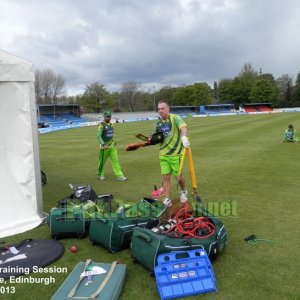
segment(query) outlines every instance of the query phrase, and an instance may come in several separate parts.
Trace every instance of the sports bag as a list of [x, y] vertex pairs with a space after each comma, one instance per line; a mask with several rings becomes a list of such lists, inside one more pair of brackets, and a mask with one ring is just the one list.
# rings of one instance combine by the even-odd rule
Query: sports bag
[[63, 237], [76, 237], [81, 238], [85, 237], [88, 233], [91, 219], [96, 211], [97, 212], [102, 214], [105, 212], [111, 212], [111, 202], [114, 196], [110, 195], [102, 195], [98, 196], [95, 202], [91, 200], [87, 200], [83, 202], [79, 202], [78, 204], [74, 203], [72, 199], [66, 198], [58, 202], [58, 207], [52, 208], [48, 217], [47, 222], [49, 226], [50, 232], [52, 238], [57, 239]]
[[134, 228], [139, 227], [152, 227], [158, 225], [160, 216], [166, 211], [166, 207], [160, 202], [150, 198], [143, 198], [141, 201], [129, 207], [121, 207], [115, 212], [106, 215], [98, 212], [92, 216], [89, 231], [89, 238], [92, 243], [101, 245], [110, 252], [115, 253], [130, 246], [131, 239]]
[[[190, 236], [181, 237], [175, 234], [173, 236], [162, 234], [156, 230], [145, 228], [135, 228], [133, 232], [131, 246], [131, 256], [134, 262], [138, 262], [140, 263], [152, 271], [157, 264], [157, 256], [162, 253], [166, 253], [174, 251], [183, 251], [197, 249], [204, 249], [211, 260], [215, 259], [224, 249], [227, 243], [227, 232], [222, 222], [213, 216], [207, 216], [207, 211], [197, 211], [193, 212], [195, 217], [203, 216], [203, 214], [213, 229], [209, 235], [205, 233], [208, 229], [204, 227], [201, 229], [203, 232], [203, 238], [198, 238]], [[165, 228], [165, 231], [168, 232], [169, 228]]]
[[[104, 263], [92, 262], [89, 258], [85, 263], [83, 262], [78, 263], [70, 274], [60, 287], [52, 297], [51, 300], [60, 300], [83, 299], [117, 300], [121, 294], [126, 275], [126, 265], [115, 262], [111, 263]], [[101, 273], [104, 269], [105, 273]]]
[[54, 240], [62, 237], [74, 236], [79, 238], [83, 238], [85, 236], [88, 229], [88, 224], [86, 224], [83, 211], [81, 207], [65, 207], [61, 208], [52, 208], [48, 217], [47, 222], [49, 226], [51, 236]]

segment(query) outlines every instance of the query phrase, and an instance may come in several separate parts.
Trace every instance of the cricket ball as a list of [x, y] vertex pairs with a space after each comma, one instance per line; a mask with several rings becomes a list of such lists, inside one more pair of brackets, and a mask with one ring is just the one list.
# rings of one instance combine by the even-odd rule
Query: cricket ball
[[79, 250], [78, 249], [76, 245], [74, 245], [70, 247], [70, 252], [75, 253]]

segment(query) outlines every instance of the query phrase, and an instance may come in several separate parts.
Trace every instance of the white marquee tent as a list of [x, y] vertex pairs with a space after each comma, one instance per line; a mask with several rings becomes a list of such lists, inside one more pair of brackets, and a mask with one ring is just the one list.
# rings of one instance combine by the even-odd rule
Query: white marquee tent
[[1, 206], [0, 211], [0, 237], [8, 236], [27, 231], [39, 225], [42, 221], [43, 216], [41, 179], [38, 140], [34, 86], [34, 72], [33, 65], [29, 62], [4, 51], [0, 49], [0, 157], [0, 202]]

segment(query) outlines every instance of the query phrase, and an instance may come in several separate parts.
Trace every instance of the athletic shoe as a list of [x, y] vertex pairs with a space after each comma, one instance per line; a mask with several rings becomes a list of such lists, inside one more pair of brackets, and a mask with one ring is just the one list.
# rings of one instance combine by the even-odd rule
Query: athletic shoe
[[118, 176], [116, 179], [116, 180], [121, 181], [127, 181], [127, 178], [124, 176]]
[[172, 206], [172, 202], [171, 199], [167, 198], [163, 201], [163, 204], [167, 207], [171, 207]]
[[188, 194], [186, 189], [185, 191], [181, 191], [180, 198], [180, 202], [182, 203], [186, 203], [188, 200]]
[[107, 179], [103, 176], [98, 176], [98, 179], [100, 180], [104, 180]]

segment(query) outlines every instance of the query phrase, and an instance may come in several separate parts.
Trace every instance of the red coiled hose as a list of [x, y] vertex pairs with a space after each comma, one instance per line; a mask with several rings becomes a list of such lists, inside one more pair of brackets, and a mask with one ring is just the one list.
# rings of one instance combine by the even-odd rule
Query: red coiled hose
[[[175, 218], [177, 223], [164, 233], [167, 235], [173, 233], [174, 237], [192, 238], [196, 238], [201, 239], [208, 238], [214, 234], [216, 229], [214, 224], [211, 221], [211, 220], [205, 217], [200, 217], [194, 218], [185, 208], [181, 208], [176, 214]], [[199, 235], [198, 231], [206, 229], [207, 233]]]

